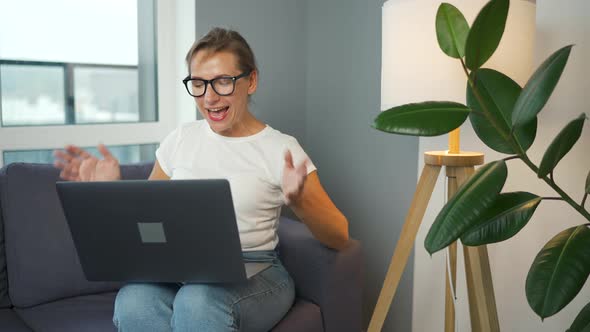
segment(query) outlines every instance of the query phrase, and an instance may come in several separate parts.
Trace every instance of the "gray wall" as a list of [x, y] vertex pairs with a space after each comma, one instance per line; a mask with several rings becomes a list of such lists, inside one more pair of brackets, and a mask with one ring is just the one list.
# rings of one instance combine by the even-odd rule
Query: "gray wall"
[[305, 27], [303, 19], [305, 11], [305, 1], [273, 0], [251, 0], [247, 1], [227, 0], [197, 0], [196, 5], [196, 35], [198, 39], [212, 28], [217, 26], [234, 29], [240, 32], [254, 50], [261, 75], [257, 92], [254, 97], [251, 109], [258, 118], [275, 128], [298, 138], [304, 144], [305, 128], [305, 89], [304, 85], [305, 77], [305, 34], [301, 32]]
[[[308, 32], [307, 39], [307, 89], [306, 126], [308, 151], [316, 164], [322, 182], [333, 199], [349, 220], [351, 235], [362, 241], [366, 264], [364, 317], [367, 324], [377, 299], [416, 184], [418, 138], [388, 135], [369, 128], [380, 107], [381, 27], [381, 10], [382, 0], [354, 1], [328, 0], [316, 1], [310, 0], [307, 9]], [[412, 258], [402, 279], [383, 331], [411, 331], [412, 285]]]
[[[275, 128], [297, 137], [317, 166], [322, 183], [336, 204], [349, 219], [351, 235], [362, 242], [365, 258], [365, 290], [364, 319], [367, 326], [370, 318], [415, 188], [417, 177], [418, 138], [386, 135], [369, 127], [380, 108], [381, 18], [381, 7], [383, 0], [356, 1], [326, 0], [317, 1], [261, 0], [242, 1], [220, 0], [198, 0], [196, 7], [197, 36], [204, 34], [211, 26], [220, 25], [233, 27], [239, 30], [251, 44], [257, 56], [263, 74], [255, 101], [255, 114]], [[383, 331], [411, 331], [412, 285], [413, 269], [410, 263], [403, 277]]]

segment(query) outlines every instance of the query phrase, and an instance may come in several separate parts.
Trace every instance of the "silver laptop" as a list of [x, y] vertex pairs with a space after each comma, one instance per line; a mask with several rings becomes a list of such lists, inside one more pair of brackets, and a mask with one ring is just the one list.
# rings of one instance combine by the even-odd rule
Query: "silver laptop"
[[57, 190], [85, 276], [90, 281], [165, 282], [184, 282], [225, 283], [242, 282], [270, 266], [270, 263], [248, 263], [244, 264], [229, 183], [222, 179], [206, 180], [181, 180], [165, 181], [127, 180], [107, 182], [56, 182]]

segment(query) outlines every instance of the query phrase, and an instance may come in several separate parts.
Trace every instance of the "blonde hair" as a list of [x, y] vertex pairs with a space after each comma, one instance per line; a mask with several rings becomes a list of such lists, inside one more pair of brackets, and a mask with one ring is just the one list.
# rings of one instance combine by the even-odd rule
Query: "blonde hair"
[[190, 63], [193, 57], [201, 50], [208, 50], [215, 53], [222, 51], [227, 51], [232, 53], [238, 58], [238, 66], [241, 71], [246, 72], [255, 70], [258, 71], [254, 54], [248, 43], [246, 41], [238, 32], [233, 30], [216, 27], [209, 31], [206, 35], [194, 43], [188, 52], [185, 59], [190, 76]]

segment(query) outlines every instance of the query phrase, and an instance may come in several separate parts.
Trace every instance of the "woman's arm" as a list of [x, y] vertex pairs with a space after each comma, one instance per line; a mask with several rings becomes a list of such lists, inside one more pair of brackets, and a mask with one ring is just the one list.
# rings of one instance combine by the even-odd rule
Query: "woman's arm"
[[150, 175], [149, 174], [148, 180], [170, 180], [170, 178], [162, 169], [158, 161], [156, 160], [154, 164], [154, 166]]
[[349, 238], [348, 227], [348, 222], [346, 218], [334, 204], [320, 183], [316, 170], [305, 177], [302, 190], [298, 196], [290, 201], [289, 205], [294, 212], [308, 227], [314, 236], [316, 238], [325, 245], [331, 248], [338, 250], [344, 249], [348, 243]]

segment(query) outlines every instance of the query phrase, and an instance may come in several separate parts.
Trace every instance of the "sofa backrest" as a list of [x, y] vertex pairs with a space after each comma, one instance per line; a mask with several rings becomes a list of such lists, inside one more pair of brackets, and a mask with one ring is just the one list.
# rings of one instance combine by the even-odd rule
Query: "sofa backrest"
[[2, 199], [1, 195], [2, 181], [6, 178], [1, 175], [4, 173], [4, 169], [0, 169], [0, 309], [10, 307], [11, 305], [10, 299], [8, 295], [8, 278], [7, 271], [5, 250], [4, 239], [4, 230], [2, 214], [2, 205], [1, 203]]
[[[103, 282], [90, 282], [85, 279], [56, 191], [55, 184], [59, 180], [59, 171], [49, 164], [12, 163], [0, 170], [0, 200], [4, 231], [4, 247], [8, 280], [8, 291], [12, 304], [17, 307], [27, 307], [57, 299], [118, 289], [121, 283]], [[122, 165], [122, 179], [144, 179], [148, 177], [152, 164]], [[10, 304], [2, 296], [2, 289], [7, 285], [2, 279], [2, 268], [0, 264], [0, 304]]]

